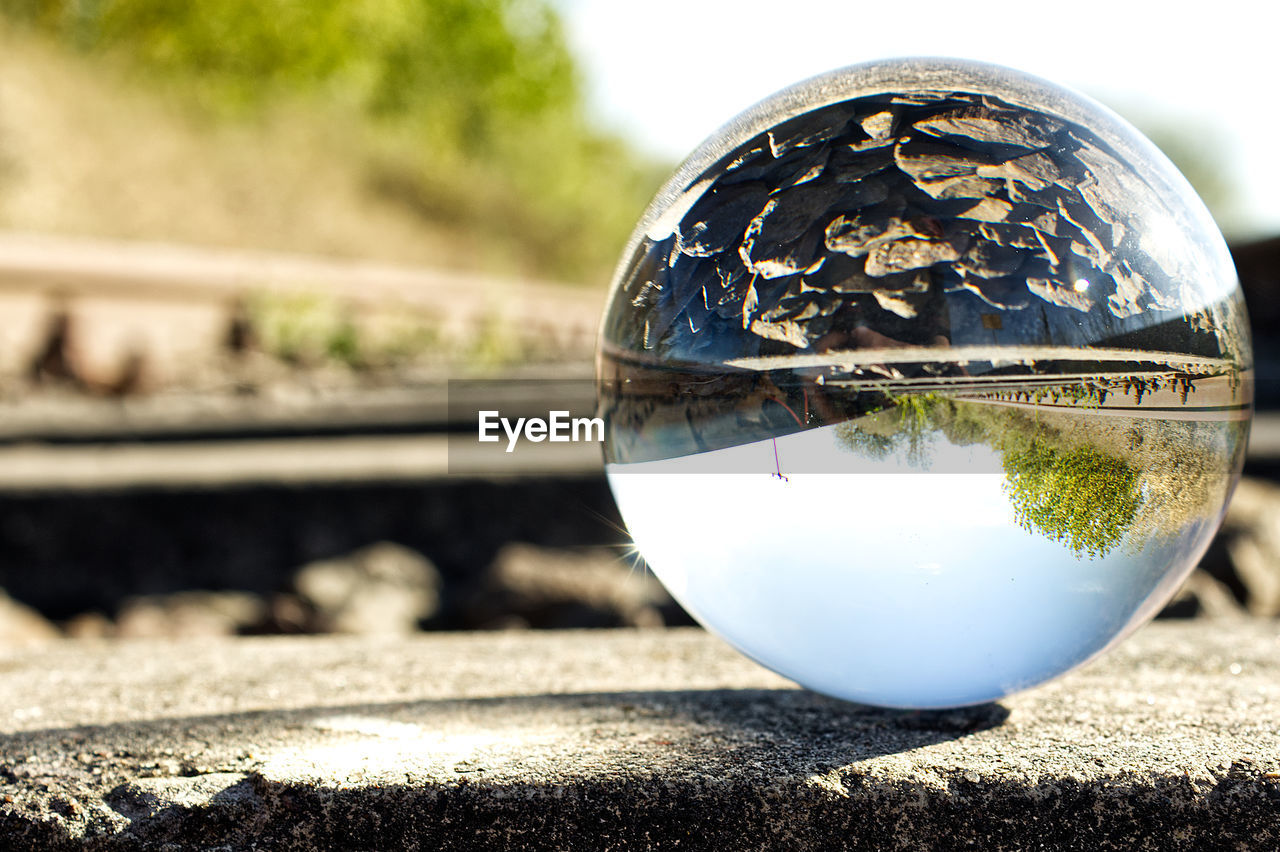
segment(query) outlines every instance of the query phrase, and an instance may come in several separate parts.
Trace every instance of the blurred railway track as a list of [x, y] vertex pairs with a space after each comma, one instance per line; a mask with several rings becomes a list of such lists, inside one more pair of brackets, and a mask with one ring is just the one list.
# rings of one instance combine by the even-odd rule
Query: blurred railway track
[[546, 416], [549, 405], [587, 416], [595, 405], [589, 364], [569, 364], [547, 369], [525, 369], [512, 379], [463, 381], [275, 399], [209, 394], [168, 395], [115, 400], [70, 397], [37, 399], [0, 406], [0, 491], [82, 490], [163, 487], [223, 487], [233, 485], [411, 481], [436, 479], [462, 470], [468, 476], [502, 477], [592, 474], [603, 471], [598, 444], [535, 444], [517, 454], [481, 451], [473, 443], [475, 409], [496, 406], [506, 417]]
[[[449, 328], [472, 329], [500, 320], [511, 333], [555, 338], [576, 360], [542, 369], [524, 369], [477, 392], [506, 415], [546, 414], [549, 399], [582, 413], [594, 408], [587, 357], [593, 345], [603, 293], [542, 282], [318, 258], [0, 232], [0, 371], [12, 374], [35, 349], [52, 305], [69, 305], [76, 311], [85, 359], [105, 370], [130, 350], [144, 349], [150, 362], [179, 371], [224, 347], [226, 331], [237, 305], [251, 293], [330, 298], [354, 313], [430, 316]], [[276, 388], [264, 394], [170, 390], [119, 398], [43, 393], [0, 399], [0, 493], [143, 489], [220, 488], [249, 485], [432, 481], [450, 475], [450, 459], [469, 476], [593, 476], [603, 470], [598, 446], [587, 444], [544, 445], [536, 452], [458, 457], [460, 441], [451, 447], [450, 436], [469, 434], [476, 424], [459, 420], [457, 410], [475, 410], [474, 400], [452, 400], [445, 372], [394, 385], [314, 392]], [[1280, 413], [1264, 411], [1254, 420], [1248, 462], [1273, 470], [1280, 466]]]
[[[603, 470], [600, 449], [596, 444], [541, 444], [507, 456], [499, 446], [481, 453], [472, 440], [476, 423], [458, 419], [457, 410], [474, 410], [478, 399], [512, 416], [546, 415], [548, 398], [577, 412], [589, 412], [594, 404], [589, 381], [563, 377], [556, 386], [526, 379], [484, 383], [481, 396], [456, 399], [451, 413], [448, 386], [374, 392], [274, 409], [230, 404], [217, 410], [210, 400], [188, 400], [187, 407], [154, 400], [77, 402], [75, 415], [41, 420], [29, 412], [25, 419], [0, 419], [0, 492], [86, 491], [137, 488], [203, 488], [252, 485], [435, 481], [451, 475], [490, 478], [599, 475]], [[1249, 463], [1269, 467], [1280, 464], [1280, 413], [1262, 412], [1254, 419], [1248, 456]], [[586, 364], [564, 369], [586, 375]]]
[[[586, 288], [469, 273], [290, 255], [0, 232], [0, 378], [7, 377], [7, 391], [0, 395], [0, 489], [8, 492], [432, 479], [448, 473], [450, 431], [462, 428], [449, 413], [451, 370], [438, 366], [400, 368], [394, 377], [363, 378], [353, 373], [337, 387], [314, 387], [305, 375], [279, 378], [246, 394], [232, 374], [209, 383], [210, 363], [228, 360], [228, 334], [249, 299], [270, 297], [288, 306], [323, 299], [344, 316], [370, 323], [415, 322], [431, 328], [445, 348], [481, 334], [501, 335], [520, 347], [530, 340], [579, 362], [541, 370], [523, 365], [509, 370], [516, 378], [485, 389], [518, 415], [544, 406], [548, 397], [590, 407], [589, 359], [599, 319], [601, 293]], [[69, 317], [78, 389], [28, 388], [28, 377], [59, 315]], [[470, 460], [464, 465], [472, 473], [502, 475], [599, 470], [598, 447], [520, 455], [523, 462]], [[149, 393], [104, 392], [131, 358], [145, 361]]]
[[0, 232], [0, 375], [21, 375], [40, 348], [53, 318], [65, 313], [74, 320], [76, 349], [84, 370], [93, 376], [110, 377], [127, 359], [143, 357], [152, 383], [163, 387], [205, 370], [211, 357], [226, 352], [229, 331], [249, 300], [270, 298], [285, 306], [320, 300], [342, 315], [370, 327], [411, 324], [430, 331], [445, 346], [486, 334], [503, 336], [513, 343], [590, 358], [604, 297], [601, 289], [475, 273], [306, 256]]

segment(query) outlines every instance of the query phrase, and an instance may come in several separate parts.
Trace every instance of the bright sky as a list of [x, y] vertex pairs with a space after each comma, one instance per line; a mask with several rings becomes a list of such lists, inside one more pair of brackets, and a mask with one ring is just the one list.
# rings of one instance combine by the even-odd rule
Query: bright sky
[[895, 0], [880, 3], [822, 0], [738, 0], [716, 3], [693, 0], [552, 0], [565, 17], [573, 47], [588, 72], [594, 106], [607, 123], [632, 135], [640, 146], [677, 161], [733, 115], [777, 90], [809, 76], [854, 63], [897, 56], [944, 55], [988, 61], [1017, 68], [1088, 93], [1139, 123], [1184, 127], [1186, 133], [1217, 140], [1213, 151], [1240, 197], [1239, 231], [1256, 235], [1280, 233], [1280, 140], [1280, 4], [1229, 0], [1197, 5], [1132, 3], [1121, 0], [1072, 0], [1062, 3]]

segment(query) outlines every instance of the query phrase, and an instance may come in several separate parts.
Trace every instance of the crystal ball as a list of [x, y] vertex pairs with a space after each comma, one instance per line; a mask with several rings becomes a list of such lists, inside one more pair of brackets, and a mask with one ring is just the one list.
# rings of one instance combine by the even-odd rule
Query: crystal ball
[[751, 658], [813, 690], [857, 702], [912, 709], [984, 703], [1057, 676], [1102, 652], [1159, 612], [1200, 558], [1219, 524], [1242, 465], [1252, 407], [1252, 355], [1241, 295], [1226, 245], [1202, 202], [1168, 160], [1134, 128], [1097, 103], [1049, 82], [1006, 68], [954, 60], [906, 59], [853, 66], [788, 87], [733, 119], [692, 153], [645, 211], [617, 267], [602, 326], [597, 366], [607, 476], [638, 553], [694, 618]]

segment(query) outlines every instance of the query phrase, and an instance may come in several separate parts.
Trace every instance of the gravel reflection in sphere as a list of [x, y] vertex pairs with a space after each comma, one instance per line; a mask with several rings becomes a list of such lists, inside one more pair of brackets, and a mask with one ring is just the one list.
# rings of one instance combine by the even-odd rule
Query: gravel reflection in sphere
[[780, 92], [735, 119], [693, 153], [645, 212], [618, 268], [603, 324], [598, 374], [610, 483], [639, 550], [668, 588], [702, 623], [760, 662], [816, 690], [877, 705], [932, 707], [985, 702], [1065, 672], [1138, 627], [1165, 603], [1208, 546], [1239, 473], [1251, 409], [1252, 357], [1239, 289], [1225, 246], [1202, 203], [1164, 156], [1122, 120], [1079, 95], [1010, 69], [959, 61], [903, 60], [847, 68]]

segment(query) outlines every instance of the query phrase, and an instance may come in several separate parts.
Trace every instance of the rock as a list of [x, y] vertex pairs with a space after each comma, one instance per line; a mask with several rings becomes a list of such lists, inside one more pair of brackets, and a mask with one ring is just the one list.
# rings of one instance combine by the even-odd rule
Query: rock
[[762, 319], [754, 319], [748, 329], [753, 333], [763, 338], [787, 343], [799, 349], [806, 348], [809, 344], [808, 336], [803, 327], [797, 322], [791, 320], [769, 321]]
[[706, 287], [702, 287], [698, 292], [685, 306], [685, 318], [691, 332], [698, 332], [712, 313], [712, 307]]
[[1225, 517], [1222, 533], [1233, 570], [1245, 592], [1244, 604], [1250, 614], [1272, 617], [1280, 614], [1280, 486], [1245, 477], [1239, 484]]
[[842, 104], [836, 104], [831, 106], [800, 115], [774, 127], [767, 133], [771, 150], [775, 158], [781, 158], [795, 148], [808, 147], [818, 145], [839, 135], [850, 122], [851, 112], [848, 107]]
[[741, 154], [734, 157], [726, 167], [726, 172], [715, 182], [718, 189], [736, 184], [761, 182], [775, 188], [779, 182], [779, 176], [788, 170], [796, 160], [804, 158], [809, 152], [803, 148], [780, 161], [772, 156], [766, 137], [757, 137], [759, 144], [754, 144]]
[[761, 314], [759, 318], [767, 322], [775, 322], [785, 319], [808, 319], [818, 314], [818, 306], [815, 302], [815, 297], [820, 294], [812, 290], [793, 293], [789, 287], [787, 297], [780, 300], [774, 308]]
[[310, 606], [295, 594], [279, 593], [270, 598], [267, 621], [262, 625], [262, 633], [271, 634], [294, 634], [312, 632], [314, 628], [313, 621], [313, 612]]
[[975, 294], [990, 306], [1003, 310], [1022, 310], [1030, 304], [1031, 300], [1026, 281], [1018, 278], [1003, 278], [993, 279], [973, 278], [961, 280], [959, 287]]
[[[722, 284], [721, 288], [712, 299], [714, 303], [713, 311], [722, 319], [742, 318], [744, 303], [751, 287], [751, 279], [743, 274], [729, 283]], [[742, 270], [741, 266], [737, 264], [737, 269]]]
[[750, 165], [762, 162], [771, 162], [772, 156], [765, 157], [765, 152], [769, 150], [767, 140], [761, 141], [761, 137], [757, 137], [757, 143], [740, 150], [734, 157], [725, 164], [724, 168], [726, 176], [737, 174]]
[[852, 183], [886, 168], [894, 164], [893, 145], [888, 141], [873, 143], [876, 147], [868, 147], [864, 145], [843, 145], [836, 148], [829, 156], [829, 168], [833, 179], [842, 183]]
[[1161, 617], [1201, 617], [1215, 619], [1236, 619], [1244, 617], [1246, 613], [1226, 586], [1204, 570], [1196, 569], [1188, 578], [1179, 591], [1161, 613]]
[[748, 270], [765, 278], [776, 278], [799, 273], [813, 264], [818, 257], [819, 249], [822, 243], [823, 230], [815, 225], [800, 237], [790, 243], [780, 243], [769, 241], [758, 241], [751, 237], [744, 241], [741, 250], [742, 258]]
[[1004, 248], [992, 242], [980, 239], [973, 241], [954, 268], [967, 276], [975, 276], [983, 278], [999, 278], [1008, 276], [1017, 271], [1023, 264], [1025, 257], [1022, 252]]
[[976, 176], [978, 167], [989, 162], [969, 152], [951, 146], [929, 141], [920, 141], [908, 137], [899, 141], [894, 151], [897, 166], [918, 184], [947, 178]]
[[1005, 222], [1014, 207], [1009, 202], [999, 198], [985, 197], [968, 209], [957, 214], [957, 218], [969, 219], [982, 222], [993, 223]]
[[649, 572], [605, 549], [571, 551], [511, 543], [498, 552], [488, 571], [485, 581], [471, 601], [469, 622], [478, 627], [509, 627], [566, 628], [623, 626], [660, 627], [666, 622], [662, 611], [675, 606], [661, 585]]
[[[775, 192], [815, 180], [823, 175], [831, 155], [827, 149], [814, 152], [811, 158], [804, 159], [788, 168], [779, 168], [774, 188]], [[842, 178], [843, 174], [837, 174], [837, 180]]]
[[868, 275], [878, 277], [926, 267], [941, 262], [956, 261], [960, 256], [960, 252], [950, 241], [913, 238], [902, 239], [876, 245], [868, 255], [865, 264], [865, 270]]
[[[676, 262], [664, 284], [659, 287], [660, 293], [647, 321], [649, 327], [645, 345], [652, 347], [668, 331], [690, 303], [702, 296], [705, 286], [702, 282], [711, 280], [712, 276], [704, 273], [712, 261], [683, 259]], [[679, 252], [674, 252], [673, 257], [681, 258]]]
[[1055, 280], [1050, 279], [1028, 278], [1026, 282], [1028, 288], [1031, 293], [1048, 302], [1055, 305], [1072, 308], [1085, 313], [1091, 310], [1096, 301], [1089, 293], [1087, 288], [1082, 291], [1078, 291], [1072, 286], [1065, 286]]
[[1103, 271], [1110, 259], [1109, 254], [1094, 243], [1072, 240], [1069, 245], [1070, 250], [1076, 257], [1086, 261], [1098, 272]]
[[891, 137], [895, 120], [894, 112], [888, 110], [883, 110], [872, 114], [860, 119], [859, 123], [863, 131], [872, 139], [887, 139]]
[[4, 590], [0, 589], [0, 646], [25, 645], [56, 639], [62, 635], [54, 625], [32, 608], [11, 598]]
[[[258, 625], [266, 614], [266, 604], [259, 596], [250, 593], [234, 591], [186, 591], [162, 595], [137, 596], [126, 601], [117, 616], [114, 634], [123, 638], [168, 638], [236, 635]], [[88, 624], [81, 624], [82, 629], [92, 629]]]
[[784, 190], [773, 196], [747, 228], [740, 253], [745, 263], [750, 266], [752, 247], [756, 242], [771, 245], [790, 242], [797, 239], [821, 220], [825, 223], [827, 216], [832, 213], [864, 206], [884, 200], [888, 191], [883, 183], [872, 177], [853, 183], [844, 183], [826, 180], [814, 181]]
[[900, 273], [872, 276], [864, 269], [864, 261], [839, 254], [828, 255], [822, 265], [803, 277], [806, 286], [827, 290], [836, 295], [847, 295], [880, 292], [891, 292], [896, 294], [925, 292], [928, 288], [930, 279], [928, 270], [915, 269]]
[[885, 310], [907, 319], [915, 318], [920, 313], [915, 301], [922, 300], [920, 296], [914, 300], [905, 296], [876, 290], [873, 294], [880, 307]]
[[1042, 116], [1025, 113], [1014, 114], [1008, 110], [994, 110], [982, 107], [967, 107], [958, 111], [918, 121], [912, 125], [913, 129], [937, 137], [950, 137], [961, 142], [974, 142], [992, 145], [1005, 145], [1026, 148], [1042, 148], [1053, 143], [1055, 134], [1063, 128]]
[[866, 210], [835, 217], [825, 228], [825, 245], [828, 250], [854, 257], [866, 255], [880, 244], [906, 237], [925, 235], [914, 222], [893, 216], [885, 216], [874, 210]]
[[[1102, 149], [1082, 140], [1074, 155], [1086, 168], [1088, 176], [1078, 187], [1082, 198], [1100, 220], [1114, 226], [1122, 227], [1127, 218], [1121, 211], [1128, 209], [1132, 198], [1143, 196], [1148, 190], [1144, 183], [1124, 165]], [[1118, 243], [1121, 235], [1117, 233], [1115, 238]]]
[[[756, 337], [747, 344], [780, 354], [777, 342], [803, 349], [839, 325], [865, 313], [892, 329], [918, 314], [922, 304], [878, 285], [874, 279], [928, 268], [949, 293], [967, 290], [994, 308], [1016, 310], [1032, 305], [1055, 327], [1104, 322], [1177, 308], [1187, 282], [1205, 278], [1185, 252], [1159, 237], [1159, 200], [1126, 161], [1085, 128], [990, 97], [940, 90], [922, 90], [906, 95], [872, 96], [817, 109], [769, 128], [726, 155], [692, 185], [688, 198], [701, 193], [680, 221], [678, 250], [630, 275], [626, 291], [643, 314], [643, 348], [666, 346], [696, 360], [716, 349], [719, 328], [738, 340], [743, 331]], [[769, 283], [799, 275], [806, 287], [840, 295], [841, 301], [780, 302], [797, 295], [789, 289], [769, 292]], [[725, 274], [751, 279], [734, 285]]]
[[1008, 181], [1005, 186], [1010, 200], [1018, 204], [1025, 205], [1045, 210], [1056, 210], [1063, 186], [1059, 184], [1042, 191], [1032, 191], [1019, 181]]
[[1058, 183], [1062, 178], [1061, 171], [1052, 159], [1041, 153], [1037, 152], [1000, 163], [978, 166], [977, 175], [981, 177], [997, 178], [1020, 181], [1031, 192], [1043, 190]]
[[1254, 615], [1273, 617], [1280, 614], [1280, 572], [1277, 560], [1280, 555], [1253, 535], [1245, 534], [1236, 538], [1227, 545], [1236, 574], [1249, 591], [1248, 606], [1249, 612]]
[[115, 623], [105, 615], [99, 612], [86, 612], [78, 614], [67, 620], [62, 625], [63, 632], [68, 638], [79, 639], [99, 639], [111, 637], [115, 634]]
[[1126, 263], [1111, 272], [1116, 285], [1116, 290], [1108, 299], [1108, 307], [1115, 316], [1122, 318], [1142, 313], [1144, 309], [1141, 300], [1148, 295], [1150, 289], [1148, 284], [1142, 276], [1132, 271]]
[[393, 543], [381, 542], [339, 558], [310, 563], [297, 572], [293, 581], [298, 596], [311, 610], [311, 632], [332, 632], [354, 634], [407, 634], [417, 631], [420, 622], [435, 614], [439, 605], [440, 576], [434, 565], [417, 552]]
[[680, 251], [686, 255], [704, 258], [731, 249], [742, 236], [747, 227], [761, 212], [769, 198], [769, 189], [760, 183], [745, 183], [722, 187], [707, 193], [696, 202], [680, 223], [679, 234]]
[[917, 180], [917, 187], [934, 198], [941, 200], [966, 199], [986, 199], [992, 197], [1003, 185], [1000, 181], [992, 179], [973, 176], [954, 176], [931, 180]]
[[1060, 228], [1056, 235], [1070, 239], [1077, 235], [1097, 253], [1103, 258], [1094, 264], [1100, 269], [1105, 268], [1110, 264], [1111, 247], [1119, 241], [1113, 236], [1115, 229], [1097, 218], [1088, 208], [1081, 205], [1069, 205], [1060, 198], [1058, 202], [1059, 224], [1066, 223], [1070, 228]]

